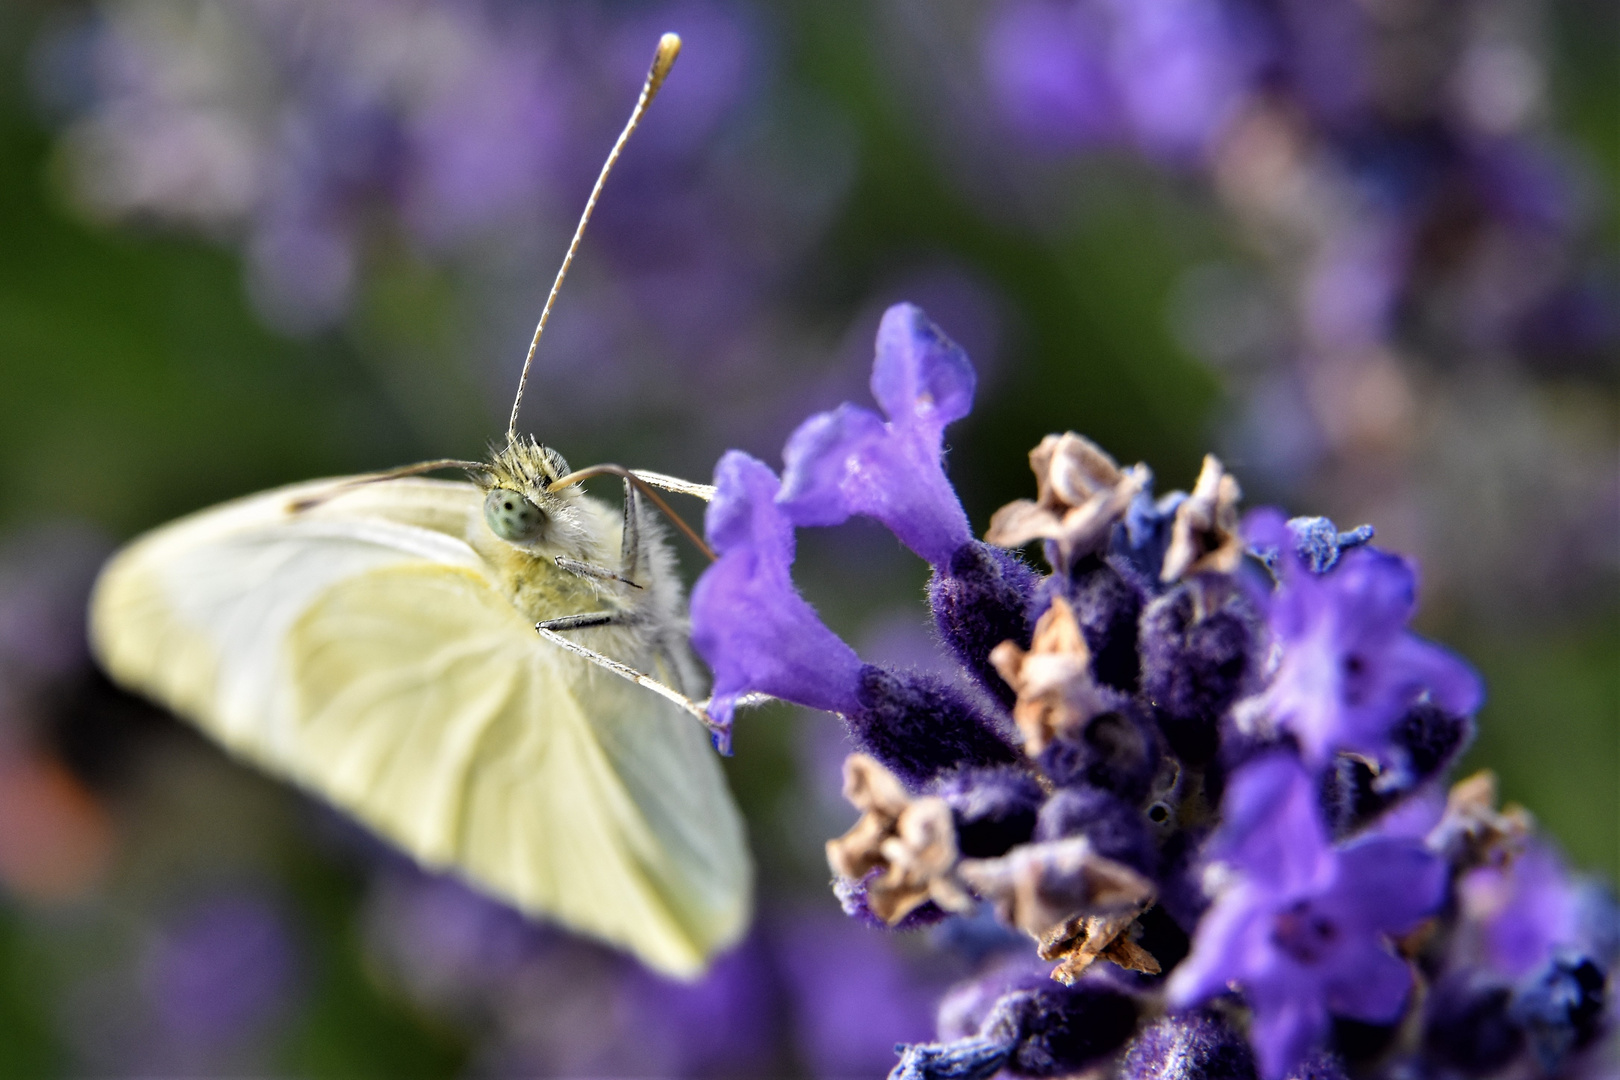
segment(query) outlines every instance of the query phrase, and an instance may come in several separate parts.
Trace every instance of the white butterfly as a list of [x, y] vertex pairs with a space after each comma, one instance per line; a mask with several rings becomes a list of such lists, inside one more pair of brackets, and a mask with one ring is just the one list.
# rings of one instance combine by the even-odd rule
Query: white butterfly
[[[690, 977], [743, 933], [749, 917], [751, 874], [742, 825], [702, 727], [682, 710], [707, 718], [686, 695], [699, 681], [685, 642], [683, 599], [670, 548], [641, 508], [655, 486], [704, 496], [705, 487], [604, 465], [572, 474], [559, 454], [515, 435], [516, 403], [506, 445], [489, 463], [431, 462], [376, 476], [316, 481], [247, 497], [171, 523], [133, 542], [105, 567], [91, 602], [91, 639], [109, 674], [190, 719], [247, 761], [304, 786], [345, 809], [429, 866], [451, 870], [522, 909], [628, 949], [660, 972]], [[536, 343], [609, 169], [673, 62], [680, 39], [665, 35], [634, 113], [604, 166], [541, 318]], [[577, 481], [607, 471], [625, 478], [624, 513], [582, 493]], [[414, 474], [452, 466], [468, 468], [474, 482], [437, 482]]]

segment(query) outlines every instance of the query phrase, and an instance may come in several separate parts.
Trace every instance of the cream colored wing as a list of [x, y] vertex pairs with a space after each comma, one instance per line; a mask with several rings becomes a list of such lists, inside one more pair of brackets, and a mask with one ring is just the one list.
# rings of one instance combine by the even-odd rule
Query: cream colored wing
[[492, 585], [489, 569], [464, 538], [481, 525], [481, 496], [472, 485], [405, 479], [369, 485], [302, 514], [287, 508], [328, 481], [270, 492], [195, 515], [147, 535], [113, 559], [98, 584], [91, 609], [92, 644], [111, 675], [192, 719], [242, 756], [344, 807], [432, 867], [450, 868], [520, 908], [628, 948], [656, 969], [685, 977], [700, 971], [709, 955], [740, 937], [748, 918], [751, 873], [740, 821], [702, 729], [668, 702], [546, 644]]

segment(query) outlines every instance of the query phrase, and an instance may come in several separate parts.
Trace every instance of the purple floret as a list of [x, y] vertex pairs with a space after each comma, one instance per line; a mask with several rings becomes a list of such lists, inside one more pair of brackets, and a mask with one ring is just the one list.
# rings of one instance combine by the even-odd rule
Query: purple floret
[[1145, 798], [1158, 771], [1162, 755], [1155, 726], [1150, 718], [1132, 702], [1122, 698], [1117, 708], [1093, 718], [1075, 736], [1054, 738], [1037, 759], [1041, 768], [1054, 783], [1061, 786], [1084, 784], [1109, 791], [1129, 803], [1136, 803]]
[[1263, 695], [1244, 704], [1270, 724], [1293, 735], [1312, 766], [1324, 765], [1334, 751], [1344, 749], [1376, 753], [1386, 746], [1392, 728], [1413, 705], [1426, 701], [1454, 716], [1471, 716], [1484, 696], [1476, 673], [1452, 653], [1413, 635], [1405, 627], [1416, 606], [1416, 574], [1409, 562], [1397, 556], [1364, 546], [1346, 553], [1331, 572], [1319, 576], [1310, 572], [1287, 546], [1287, 529], [1279, 513], [1264, 510], [1251, 516], [1245, 530], [1252, 544], [1282, 548], [1280, 583], [1272, 598], [1267, 622], [1282, 659]]
[[1513, 995], [1511, 988], [1499, 982], [1481, 979], [1468, 972], [1460, 972], [1441, 980], [1430, 992], [1425, 1004], [1423, 1042], [1425, 1055], [1436, 1065], [1469, 1076], [1486, 1076], [1516, 1059], [1523, 1052], [1526, 1042], [1524, 1028], [1511, 1014]]
[[717, 492], [706, 514], [706, 534], [719, 558], [697, 581], [691, 596], [692, 643], [715, 674], [711, 715], [728, 726], [738, 697], [758, 691], [814, 708], [847, 713], [856, 709], [862, 663], [852, 649], [827, 628], [794, 586], [790, 571], [795, 549], [792, 525], [777, 506], [778, 479], [766, 465], [740, 451], [730, 451], [718, 463], [715, 475]]
[[1559, 948], [1583, 944], [1581, 896], [1557, 852], [1544, 842], [1533, 841], [1506, 865], [1486, 865], [1470, 870], [1459, 879], [1458, 886], [1470, 948], [1484, 963], [1510, 980], [1526, 977], [1548, 962]]
[[1320, 1044], [1329, 1029], [1330, 1014], [1368, 1023], [1388, 1023], [1399, 1017], [1412, 983], [1408, 965], [1390, 950], [1388, 936], [1406, 933], [1442, 902], [1447, 877], [1445, 864], [1413, 841], [1374, 836], [1341, 848], [1331, 847], [1316, 810], [1316, 788], [1306, 771], [1291, 756], [1276, 752], [1249, 763], [1232, 778], [1222, 804], [1225, 824], [1212, 843], [1212, 855], [1230, 866], [1235, 876], [1200, 922], [1190, 957], [1172, 974], [1168, 993], [1173, 1006], [1188, 1007], [1225, 992], [1229, 984], [1238, 984], [1255, 1012], [1251, 1035], [1265, 1078], [1282, 1078]]
[[779, 502], [791, 520], [797, 525], [834, 525], [856, 515], [870, 516], [883, 523], [909, 548], [938, 568], [948, 568], [955, 552], [974, 539], [966, 515], [943, 470], [943, 428], [967, 414], [972, 404], [976, 376], [966, 354], [914, 305], [897, 303], [885, 313], [879, 329], [870, 390], [887, 417], [848, 403], [833, 411], [812, 416], [793, 433], [784, 449], [784, 476]]
[[1321, 781], [1321, 806], [1335, 840], [1351, 835], [1400, 802], [1455, 761], [1473, 737], [1473, 724], [1469, 718], [1452, 716], [1425, 701], [1410, 708], [1393, 730], [1387, 760], [1376, 770], [1363, 755], [1338, 754], [1324, 772]]

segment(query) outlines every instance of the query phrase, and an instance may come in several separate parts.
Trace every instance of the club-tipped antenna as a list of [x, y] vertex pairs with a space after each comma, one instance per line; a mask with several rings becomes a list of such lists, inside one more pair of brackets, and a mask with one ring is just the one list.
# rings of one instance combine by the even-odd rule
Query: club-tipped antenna
[[567, 274], [607, 178], [628, 140], [661, 87], [680, 51], [682, 42], [678, 35], [671, 32], [661, 36], [639, 97], [630, 117], [609, 153], [590, 194], [545, 304], [524, 362], [519, 384], [509, 420], [508, 444], [516, 442], [516, 424], [531, 365], [557, 295]]

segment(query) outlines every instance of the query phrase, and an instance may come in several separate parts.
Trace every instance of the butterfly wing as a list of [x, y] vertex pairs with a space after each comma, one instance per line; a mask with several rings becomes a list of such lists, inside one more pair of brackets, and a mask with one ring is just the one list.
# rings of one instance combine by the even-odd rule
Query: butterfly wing
[[491, 570], [467, 539], [481, 526], [481, 494], [472, 485], [403, 479], [357, 488], [311, 510], [291, 511], [300, 500], [330, 489], [330, 481], [282, 489], [203, 512], [151, 533], [120, 553], [104, 571], [91, 604], [92, 641], [112, 676], [187, 716], [245, 759], [305, 786], [346, 809], [430, 866], [452, 869], [515, 905], [629, 949], [652, 967], [676, 975], [695, 975], [714, 951], [736, 940], [747, 923], [751, 873], [740, 821], [702, 729], [672, 705], [539, 639], [496, 587]]

